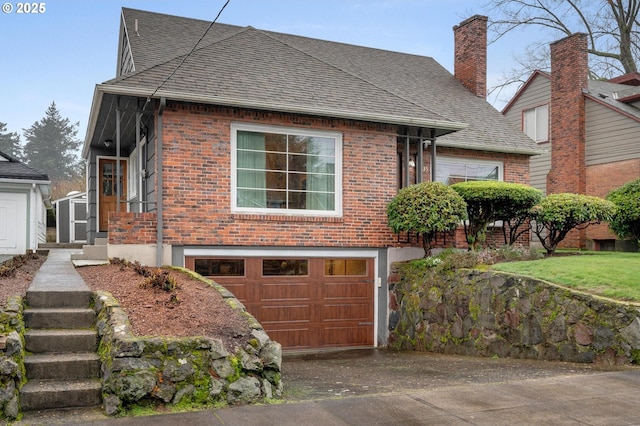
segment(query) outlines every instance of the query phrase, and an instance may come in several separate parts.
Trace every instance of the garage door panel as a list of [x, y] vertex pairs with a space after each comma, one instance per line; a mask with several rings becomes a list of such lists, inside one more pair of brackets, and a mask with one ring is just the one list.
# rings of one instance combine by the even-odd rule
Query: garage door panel
[[322, 331], [322, 346], [327, 347], [350, 346], [356, 346], [353, 342], [360, 342], [356, 345], [373, 345], [373, 325], [356, 326], [344, 326], [324, 327]]
[[293, 301], [310, 300], [310, 295], [312, 294], [312, 290], [308, 281], [303, 282], [265, 282], [260, 285], [260, 300], [263, 302], [288, 300]]
[[330, 299], [361, 298], [370, 299], [373, 292], [373, 281], [364, 281], [362, 282], [346, 282], [324, 283], [322, 286], [322, 297], [326, 300]]
[[311, 347], [310, 342], [312, 342], [311, 334], [311, 330], [307, 328], [285, 327], [273, 328], [264, 327], [271, 340], [281, 343], [286, 342], [286, 349], [306, 349]]
[[310, 316], [313, 307], [309, 304], [301, 304], [297, 305], [289, 304], [280, 304], [276, 305], [263, 306], [257, 305], [254, 309], [255, 315], [264, 327], [267, 324], [293, 322], [304, 322], [308, 323], [311, 321]]
[[359, 304], [350, 303], [334, 304], [325, 304], [322, 310], [322, 321], [372, 321], [372, 309], [368, 302], [363, 302]]

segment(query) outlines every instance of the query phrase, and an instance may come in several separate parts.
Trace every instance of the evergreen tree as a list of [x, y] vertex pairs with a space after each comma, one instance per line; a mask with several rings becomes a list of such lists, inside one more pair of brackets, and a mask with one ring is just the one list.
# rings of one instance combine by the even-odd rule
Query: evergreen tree
[[8, 132], [7, 130], [6, 123], [0, 122], [0, 152], [11, 155], [17, 159], [22, 160], [22, 147], [20, 143], [20, 137], [17, 132]]
[[24, 129], [24, 135], [26, 142], [23, 151], [25, 160], [28, 165], [47, 174], [52, 181], [63, 181], [76, 178], [81, 172], [81, 164], [78, 157], [78, 152], [81, 143], [77, 138], [78, 127], [79, 123], [71, 124], [68, 118], [62, 118], [54, 102], [52, 102], [42, 119], [34, 124], [28, 129]]

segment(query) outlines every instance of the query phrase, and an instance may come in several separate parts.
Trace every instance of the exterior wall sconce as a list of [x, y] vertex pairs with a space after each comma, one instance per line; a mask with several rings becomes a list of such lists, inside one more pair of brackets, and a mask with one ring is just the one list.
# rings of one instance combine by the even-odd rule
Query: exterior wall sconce
[[415, 168], [416, 164], [414, 160], [412, 159], [410, 159], [409, 162], [409, 166], [413, 168], [414, 166]]
[[112, 145], [112, 140], [108, 139], [104, 141], [104, 145], [107, 149], [108, 148]]

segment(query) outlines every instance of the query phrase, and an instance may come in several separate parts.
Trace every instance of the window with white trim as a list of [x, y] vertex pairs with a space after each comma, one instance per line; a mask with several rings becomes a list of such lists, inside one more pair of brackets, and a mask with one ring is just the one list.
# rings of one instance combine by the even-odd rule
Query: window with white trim
[[341, 214], [341, 162], [342, 140], [341, 134], [334, 132], [323, 132], [267, 126], [260, 126], [235, 123], [231, 127], [232, 163], [232, 211], [240, 212], [275, 213], [327, 216], [337, 216]]
[[541, 106], [523, 111], [523, 132], [532, 139], [538, 143], [547, 142], [549, 138], [549, 105], [543, 105]]
[[457, 158], [438, 158], [436, 162], [436, 181], [449, 185], [466, 181], [492, 180], [503, 181], [503, 163], [498, 161], [490, 161], [476, 160]]

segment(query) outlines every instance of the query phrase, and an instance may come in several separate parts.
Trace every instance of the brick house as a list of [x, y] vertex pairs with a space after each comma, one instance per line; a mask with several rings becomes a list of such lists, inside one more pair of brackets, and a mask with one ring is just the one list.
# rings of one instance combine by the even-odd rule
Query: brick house
[[486, 102], [486, 17], [475, 16], [455, 27], [457, 79], [431, 58], [216, 23], [193, 52], [187, 55], [208, 27], [208, 22], [130, 9], [122, 9], [117, 77], [96, 87], [83, 154], [87, 162], [89, 215], [87, 225], [88, 242], [107, 239], [108, 256], [124, 258], [152, 265], [169, 264], [191, 268], [229, 288], [285, 348], [305, 348], [385, 345], [387, 334], [387, 279], [390, 262], [423, 256], [419, 246], [403, 243], [386, 225], [386, 206], [400, 187], [430, 179], [449, 182], [471, 179], [500, 179], [527, 184], [529, 177], [529, 157], [539, 151], [531, 140], [508, 124], [502, 115]]
[[[640, 145], [638, 137], [640, 130], [640, 73], [633, 73], [606, 81], [588, 80], [587, 38], [585, 34], [578, 33], [555, 42], [550, 45], [551, 61], [551, 73], [535, 71], [505, 107], [502, 112], [509, 121], [528, 135], [545, 149], [545, 153], [531, 158], [531, 185], [548, 193], [572, 192], [604, 197], [613, 189], [640, 177]], [[617, 240], [615, 235], [609, 231], [607, 224], [600, 224], [579, 232], [572, 232], [564, 242], [565, 246], [599, 250], [632, 249], [629, 242]]]

